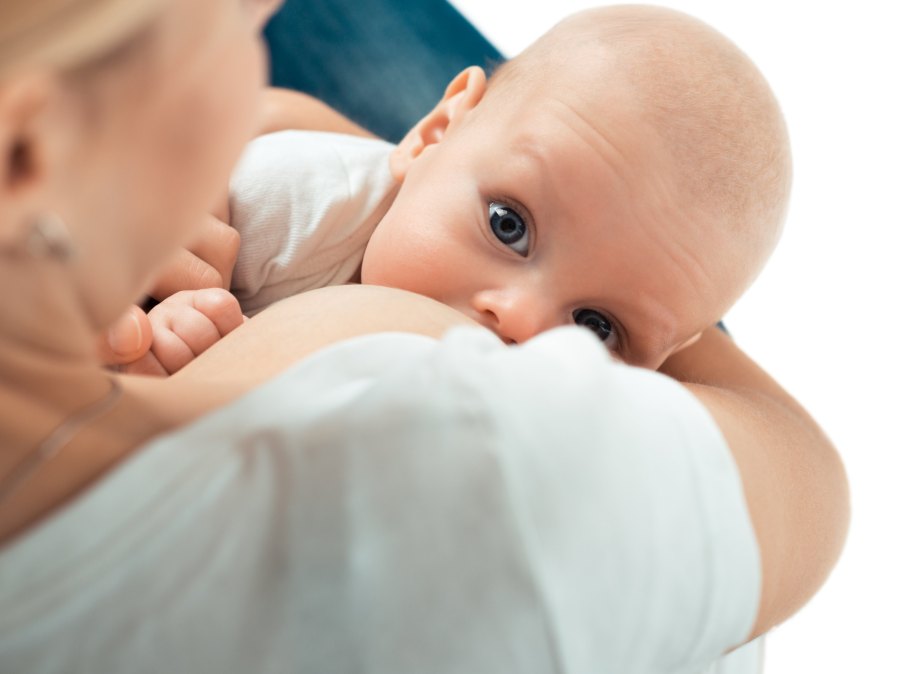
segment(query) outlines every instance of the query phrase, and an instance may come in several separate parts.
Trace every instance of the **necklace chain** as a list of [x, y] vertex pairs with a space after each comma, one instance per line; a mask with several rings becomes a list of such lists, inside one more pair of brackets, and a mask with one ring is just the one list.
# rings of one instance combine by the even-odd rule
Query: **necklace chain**
[[111, 388], [105, 396], [97, 401], [77, 410], [61, 421], [46, 438], [20, 460], [9, 475], [0, 481], [0, 506], [17, 492], [21, 487], [37, 470], [56, 456], [86, 424], [95, 420], [107, 412], [118, 402], [122, 395], [122, 385], [114, 378], [109, 378]]

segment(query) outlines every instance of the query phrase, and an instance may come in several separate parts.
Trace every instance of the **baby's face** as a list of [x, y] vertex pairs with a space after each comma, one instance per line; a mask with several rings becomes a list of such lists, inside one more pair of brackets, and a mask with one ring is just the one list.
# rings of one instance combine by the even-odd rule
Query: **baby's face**
[[545, 91], [538, 97], [512, 96], [473, 107], [466, 120], [412, 161], [395, 201], [368, 244], [362, 268], [362, 282], [411, 290], [452, 306], [497, 333], [504, 341], [520, 343], [553, 327], [576, 323], [593, 330], [612, 352], [628, 362], [655, 369], [676, 350], [716, 320], [734, 297], [734, 287], [716, 254], [723, 242], [715, 227], [698, 219], [681, 202], [668, 158], [653, 133], [622, 106], [613, 104], [603, 120], [587, 119], [581, 112], [577, 95]]

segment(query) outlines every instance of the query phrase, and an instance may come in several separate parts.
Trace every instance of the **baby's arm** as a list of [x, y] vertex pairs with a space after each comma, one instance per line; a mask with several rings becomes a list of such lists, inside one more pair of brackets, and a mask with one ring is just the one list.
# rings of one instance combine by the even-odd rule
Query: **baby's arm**
[[[202, 230], [193, 244], [177, 252], [148, 294], [157, 300], [162, 300], [179, 291], [206, 288], [230, 288], [234, 268], [239, 254], [241, 239], [240, 231], [235, 228], [229, 204], [229, 185], [225, 185], [219, 198], [204, 221]], [[261, 135], [283, 130], [306, 129], [335, 132], [349, 135], [375, 137], [364, 129], [313, 97], [287, 89], [269, 88], [264, 94]], [[265, 239], [266, 233], [255, 232]]]
[[[186, 306], [181, 298], [170, 302], [166, 299], [181, 291], [231, 287], [232, 275], [238, 256], [241, 238], [239, 230], [232, 226], [227, 186], [224, 186], [221, 197], [211, 210], [195, 243], [177, 252], [149, 292], [152, 298], [163, 302], [154, 311], [158, 319], [180, 315], [184, 318], [167, 325], [159, 320], [149, 322], [139, 307], [134, 307], [100, 338], [98, 346], [103, 362], [134, 373], [170, 374], [182, 366], [187, 353], [184, 347], [204, 345], [208, 339], [200, 339], [193, 331], [197, 325], [197, 312], [203, 315], [204, 302], [197, 306]], [[372, 135], [315, 98], [293, 91], [271, 88], [265, 94], [261, 134], [282, 130], [303, 128], [330, 131], [359, 136]], [[240, 314], [235, 298], [227, 299], [229, 324], [233, 325]], [[191, 326], [191, 332], [180, 336], [176, 333], [185, 326]], [[218, 324], [215, 316], [205, 316], [210, 324]], [[212, 333], [204, 329], [199, 333], [207, 336]], [[154, 334], [159, 330], [163, 331], [157, 340]]]

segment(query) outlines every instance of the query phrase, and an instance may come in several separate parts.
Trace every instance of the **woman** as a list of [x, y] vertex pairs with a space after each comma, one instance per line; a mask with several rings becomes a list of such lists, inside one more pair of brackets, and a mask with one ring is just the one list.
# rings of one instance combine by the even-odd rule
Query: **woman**
[[[513, 350], [475, 329], [432, 340], [466, 319], [425, 299], [377, 288], [334, 288], [301, 296], [260, 315], [168, 381], [110, 376], [95, 357], [95, 340], [194, 234], [256, 123], [262, 67], [259, 32], [274, 3], [251, 0], [7, 0], [0, 16], [0, 307], [0, 671], [133, 671], [671, 671], [702, 668], [729, 647], [756, 636], [794, 612], [819, 586], [837, 557], [846, 527], [846, 487], [839, 459], [802, 409], [722, 336], [712, 332], [667, 367], [685, 386], [660, 375], [613, 365], [600, 346], [576, 330], [561, 330]], [[260, 385], [299, 358], [315, 353], [282, 376]]]

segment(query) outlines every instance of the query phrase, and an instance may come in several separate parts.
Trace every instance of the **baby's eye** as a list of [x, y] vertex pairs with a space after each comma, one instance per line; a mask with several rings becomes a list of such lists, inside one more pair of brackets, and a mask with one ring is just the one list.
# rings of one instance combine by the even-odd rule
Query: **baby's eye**
[[601, 313], [592, 309], [578, 309], [573, 314], [573, 318], [576, 325], [580, 325], [589, 329], [595, 333], [598, 337], [610, 350], [614, 350], [618, 345], [618, 340], [615, 327], [609, 319]]
[[491, 202], [489, 206], [489, 216], [491, 229], [498, 240], [521, 256], [527, 256], [529, 249], [529, 234], [527, 225], [521, 216], [509, 207], [497, 202]]

